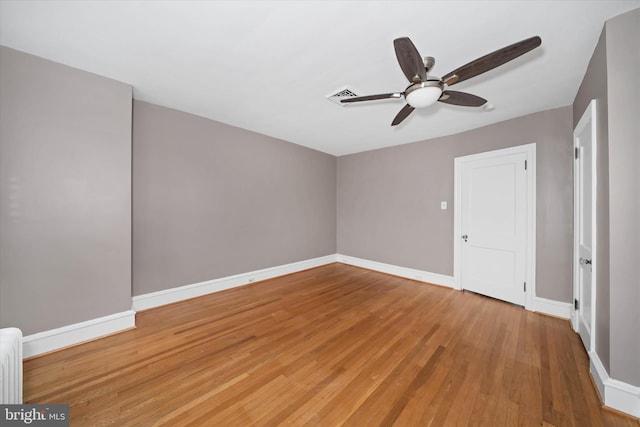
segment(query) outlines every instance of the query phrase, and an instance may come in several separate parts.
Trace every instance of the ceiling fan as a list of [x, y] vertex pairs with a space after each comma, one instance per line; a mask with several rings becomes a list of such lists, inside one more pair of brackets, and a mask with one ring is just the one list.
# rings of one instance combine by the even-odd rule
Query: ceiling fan
[[394, 40], [394, 48], [400, 67], [411, 84], [404, 90], [406, 91], [347, 98], [340, 101], [343, 103], [347, 103], [404, 97], [407, 103], [396, 116], [392, 122], [392, 126], [397, 125], [407, 118], [414, 109], [433, 105], [436, 101], [461, 106], [478, 107], [483, 105], [488, 101], [478, 96], [463, 92], [446, 90], [450, 86], [481, 74], [506, 63], [520, 56], [541, 45], [541, 37], [535, 36], [510, 45], [474, 60], [439, 78], [428, 75], [435, 63], [435, 59], [431, 57], [422, 58], [411, 40], [407, 37], [398, 38]]

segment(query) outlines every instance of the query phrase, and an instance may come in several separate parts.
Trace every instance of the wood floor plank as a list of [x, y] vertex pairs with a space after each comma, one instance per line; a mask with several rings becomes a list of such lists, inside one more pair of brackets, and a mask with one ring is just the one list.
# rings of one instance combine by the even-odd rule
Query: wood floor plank
[[263, 426], [297, 425], [338, 426], [640, 426], [640, 421], [602, 408], [588, 372], [589, 362], [580, 341], [566, 320], [543, 316], [493, 299], [337, 263], [137, 313], [136, 329], [24, 361], [24, 394], [26, 403], [69, 403], [72, 426], [115, 425], [129, 426], [222, 425]]

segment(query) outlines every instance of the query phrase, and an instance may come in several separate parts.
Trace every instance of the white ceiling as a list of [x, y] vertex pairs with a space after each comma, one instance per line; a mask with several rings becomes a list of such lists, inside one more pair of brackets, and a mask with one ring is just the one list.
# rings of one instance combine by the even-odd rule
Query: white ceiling
[[[341, 155], [448, 135], [538, 111], [572, 104], [606, 19], [639, 7], [640, 0], [606, 1], [194, 1], [26, 1], [0, 0], [0, 44], [131, 84], [135, 98], [213, 119], [335, 155]], [[375, 101], [343, 106], [328, 101], [325, 97], [346, 86], [359, 95], [403, 91], [408, 84], [396, 61], [392, 39], [408, 35], [422, 55], [437, 58], [432, 74], [438, 77], [478, 57], [533, 35], [540, 35], [543, 46], [501, 67], [457, 85], [453, 89], [472, 93], [488, 99], [493, 111], [439, 104], [415, 112], [396, 128], [389, 123], [404, 104], [404, 99]]]

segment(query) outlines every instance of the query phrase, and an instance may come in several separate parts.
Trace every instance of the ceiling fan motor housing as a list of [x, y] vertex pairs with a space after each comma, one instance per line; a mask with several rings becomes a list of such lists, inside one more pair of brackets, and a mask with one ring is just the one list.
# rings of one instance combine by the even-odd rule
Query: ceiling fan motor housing
[[435, 58], [430, 56], [426, 56], [428, 57], [424, 57], [424, 63], [426, 71], [428, 72], [434, 67], [435, 63]]

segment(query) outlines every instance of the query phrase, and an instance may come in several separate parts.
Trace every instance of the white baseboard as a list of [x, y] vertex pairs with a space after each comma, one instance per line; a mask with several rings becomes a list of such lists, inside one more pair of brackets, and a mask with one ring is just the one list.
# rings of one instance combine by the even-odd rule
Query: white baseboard
[[[591, 361], [591, 366], [590, 370], [605, 406], [636, 417], [640, 417], [640, 388], [614, 379], [610, 378], [596, 353], [593, 352], [589, 354]], [[337, 262], [343, 263], [398, 276], [449, 287], [455, 288], [454, 277], [403, 267], [337, 254]], [[571, 319], [573, 314], [572, 304], [538, 297], [534, 297], [534, 311], [566, 319]]]
[[594, 381], [597, 390], [603, 402], [605, 401], [605, 389], [604, 382], [610, 378], [596, 352], [590, 351], [588, 353], [590, 361], [590, 373]]
[[571, 319], [572, 313], [572, 307], [571, 303], [560, 302], [539, 297], [534, 297], [534, 311], [566, 319]]
[[453, 288], [454, 284], [453, 278], [454, 277], [410, 268], [397, 266], [350, 256], [338, 254], [337, 261], [342, 263], [364, 268], [397, 276], [411, 279], [427, 283]]
[[98, 338], [107, 335], [135, 327], [135, 315], [136, 311], [171, 303], [242, 285], [288, 274], [331, 263], [336, 262], [336, 254], [303, 261], [269, 268], [208, 281], [133, 297], [133, 306], [132, 310], [127, 311], [30, 335], [23, 338], [23, 358], [31, 357]]
[[590, 372], [605, 406], [630, 415], [640, 418], [640, 388], [621, 381], [610, 378], [599, 357], [596, 352], [589, 352], [590, 364]]
[[[453, 276], [449, 276], [410, 268], [397, 266], [359, 258], [345, 255], [337, 254], [337, 262], [339, 262], [381, 272], [411, 279], [452, 288], [456, 289], [455, 282]], [[572, 309], [572, 304], [538, 297], [534, 297], [534, 311], [550, 315], [567, 319], [571, 319]]]
[[302, 261], [239, 274], [182, 286], [165, 290], [154, 292], [133, 297], [133, 310], [138, 311], [152, 308], [188, 299], [193, 298], [228, 289], [281, 276], [336, 262], [336, 254], [326, 256]]
[[605, 383], [605, 405], [609, 407], [628, 414], [640, 419], [640, 387], [636, 387], [626, 383], [610, 378]]
[[135, 327], [135, 312], [131, 310], [98, 318], [30, 335], [23, 337], [23, 358], [27, 358], [87, 341]]

